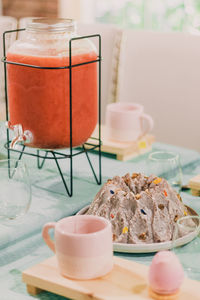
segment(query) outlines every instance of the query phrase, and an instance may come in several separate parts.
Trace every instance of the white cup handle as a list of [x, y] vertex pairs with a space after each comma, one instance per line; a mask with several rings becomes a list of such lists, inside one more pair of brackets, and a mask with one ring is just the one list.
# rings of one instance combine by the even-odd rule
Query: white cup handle
[[52, 222], [45, 224], [42, 231], [42, 236], [45, 242], [51, 250], [55, 253], [55, 245], [51, 238], [50, 239], [49, 232], [48, 234], [49, 229], [53, 228], [55, 229], [56, 222], [55, 224], [55, 222]]
[[[152, 130], [154, 126], [154, 122], [151, 116], [147, 114], [142, 114], [141, 118], [142, 122], [142, 135], [144, 135], [151, 131]], [[147, 125], [145, 130], [143, 123], [144, 125], [143, 121], [145, 120], [147, 122], [145, 122]]]

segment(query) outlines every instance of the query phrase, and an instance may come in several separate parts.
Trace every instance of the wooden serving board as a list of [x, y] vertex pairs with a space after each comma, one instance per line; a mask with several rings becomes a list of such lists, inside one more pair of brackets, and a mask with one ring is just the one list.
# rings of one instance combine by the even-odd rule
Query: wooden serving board
[[[102, 152], [108, 153], [116, 155], [116, 158], [119, 160], [125, 161], [145, 153], [151, 151], [153, 142], [155, 142], [155, 138], [154, 136], [149, 134], [145, 135], [136, 141], [132, 142], [120, 142], [112, 140], [107, 137], [107, 133], [106, 126], [102, 124], [101, 129], [101, 134], [102, 146], [101, 148]], [[98, 129], [96, 128], [92, 135], [92, 137], [98, 138]], [[90, 139], [86, 142], [95, 144], [94, 143], [98, 144], [98, 140]]]
[[[148, 274], [148, 267], [132, 261], [126, 260], [116, 257], [114, 257], [114, 266], [112, 271], [105, 276], [98, 279], [81, 281], [82, 280], [71, 280], [60, 275], [57, 266], [56, 256], [54, 256], [37, 265], [34, 266], [23, 272], [22, 277], [27, 286], [27, 289], [30, 294], [35, 295], [44, 290], [72, 299], [83, 300], [89, 300], [93, 299], [98, 300], [102, 299], [103, 300], [130, 300], [134, 299], [136, 300], [149, 299], [147, 278]], [[179, 299], [182, 300], [200, 300], [200, 282], [185, 279], [181, 289]]]
[[190, 179], [189, 184], [190, 189], [191, 187], [191, 191], [192, 195], [196, 196], [200, 196], [200, 175], [198, 175]]
[[191, 190], [191, 194], [194, 196], [200, 197], [200, 190], [192, 189]]

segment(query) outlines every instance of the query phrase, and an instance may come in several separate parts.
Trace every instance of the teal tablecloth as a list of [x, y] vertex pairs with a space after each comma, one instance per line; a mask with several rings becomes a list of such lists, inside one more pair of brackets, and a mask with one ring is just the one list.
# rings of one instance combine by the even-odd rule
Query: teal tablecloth
[[[41, 231], [43, 224], [49, 221], [53, 221], [75, 213], [80, 209], [91, 202], [100, 187], [94, 181], [94, 179], [85, 156], [81, 155], [76, 157], [74, 161], [74, 196], [70, 199], [66, 194], [59, 176], [56, 169], [55, 162], [49, 161], [44, 165], [44, 169], [40, 170], [36, 169], [36, 160], [29, 157], [24, 157], [29, 169], [33, 187], [33, 194], [31, 207], [27, 215], [19, 222], [8, 225], [3, 224], [0, 220], [0, 299], [3, 300], [48, 299], [61, 299], [63, 298], [45, 292], [33, 298], [27, 294], [25, 286], [21, 280], [21, 272], [25, 269], [43, 260], [52, 255], [52, 253], [44, 243], [41, 237]], [[102, 160], [103, 178], [103, 183], [109, 178], [117, 174], [122, 175], [128, 172], [147, 172], [145, 160], [148, 155], [145, 155], [127, 162], [121, 162], [109, 157], [103, 156]], [[200, 154], [195, 151], [158, 143], [155, 143], [153, 148], [156, 150], [162, 149], [179, 152], [181, 159], [184, 174], [183, 178], [185, 183], [194, 175], [200, 173]], [[152, 260], [153, 254], [116, 254], [122, 257], [140, 262], [148, 265]], [[200, 213], [200, 198], [184, 193], [183, 198], [186, 203]], [[67, 164], [63, 160], [62, 165], [64, 171], [67, 177]], [[91, 154], [91, 158], [96, 161], [98, 156]], [[0, 153], [5, 154], [5, 150], [2, 148]]]

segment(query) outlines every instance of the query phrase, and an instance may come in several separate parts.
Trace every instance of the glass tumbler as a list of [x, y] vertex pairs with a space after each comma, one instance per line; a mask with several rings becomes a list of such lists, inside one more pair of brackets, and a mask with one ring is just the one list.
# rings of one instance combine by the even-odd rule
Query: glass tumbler
[[156, 151], [158, 152], [153, 152], [148, 156], [147, 163], [147, 170], [149, 174], [154, 174], [154, 175], [162, 177], [166, 179], [172, 187], [174, 189], [179, 193], [181, 191], [182, 179], [182, 172], [181, 168], [179, 155], [176, 153], [164, 151]]
[[[184, 269], [186, 276], [191, 278], [195, 280], [200, 280], [200, 216], [187, 216], [179, 219], [176, 224], [173, 236], [173, 251], [178, 257]], [[183, 239], [187, 240], [185, 244], [180, 246], [178, 240]]]
[[24, 215], [28, 210], [30, 206], [31, 200], [31, 187], [28, 173], [26, 165], [21, 161], [13, 159], [7, 160], [0, 160], [0, 192], [1, 190], [0, 199], [0, 215], [1, 219], [12, 220]]

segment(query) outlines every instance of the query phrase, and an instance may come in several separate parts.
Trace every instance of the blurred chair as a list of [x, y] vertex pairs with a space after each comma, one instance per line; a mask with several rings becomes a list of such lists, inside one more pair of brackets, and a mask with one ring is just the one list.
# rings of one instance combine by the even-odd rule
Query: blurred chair
[[[17, 28], [17, 21], [15, 18], [4, 16], [0, 16], [0, 58], [4, 57], [3, 56], [3, 32], [9, 30], [13, 30]], [[5, 115], [5, 102], [4, 83], [4, 66], [2, 62], [0, 62], [0, 120], [3, 119], [5, 120], [6, 116]], [[6, 51], [12, 43], [13, 43], [16, 38], [16, 34], [14, 33], [10, 34], [7, 34], [6, 43]]]
[[116, 101], [138, 102], [144, 105], [147, 113], [151, 114], [155, 121], [155, 127], [154, 131], [157, 141], [169, 143], [195, 149], [200, 150], [199, 118], [200, 104], [200, 36], [196, 36], [185, 33], [165, 33], [125, 30], [122, 39], [119, 63], [118, 78], [118, 87]]
[[[122, 31], [115, 27], [111, 25], [99, 24], [92, 24], [78, 23], [78, 35], [86, 35], [98, 33], [101, 35], [102, 43], [102, 58], [103, 56], [102, 65], [102, 98], [101, 96], [102, 104], [102, 122], [106, 121], [105, 120], [105, 113], [106, 105], [110, 102], [114, 102], [116, 98], [116, 91], [118, 63], [120, 47]], [[96, 46], [98, 46], [97, 39], [92, 39]]]

